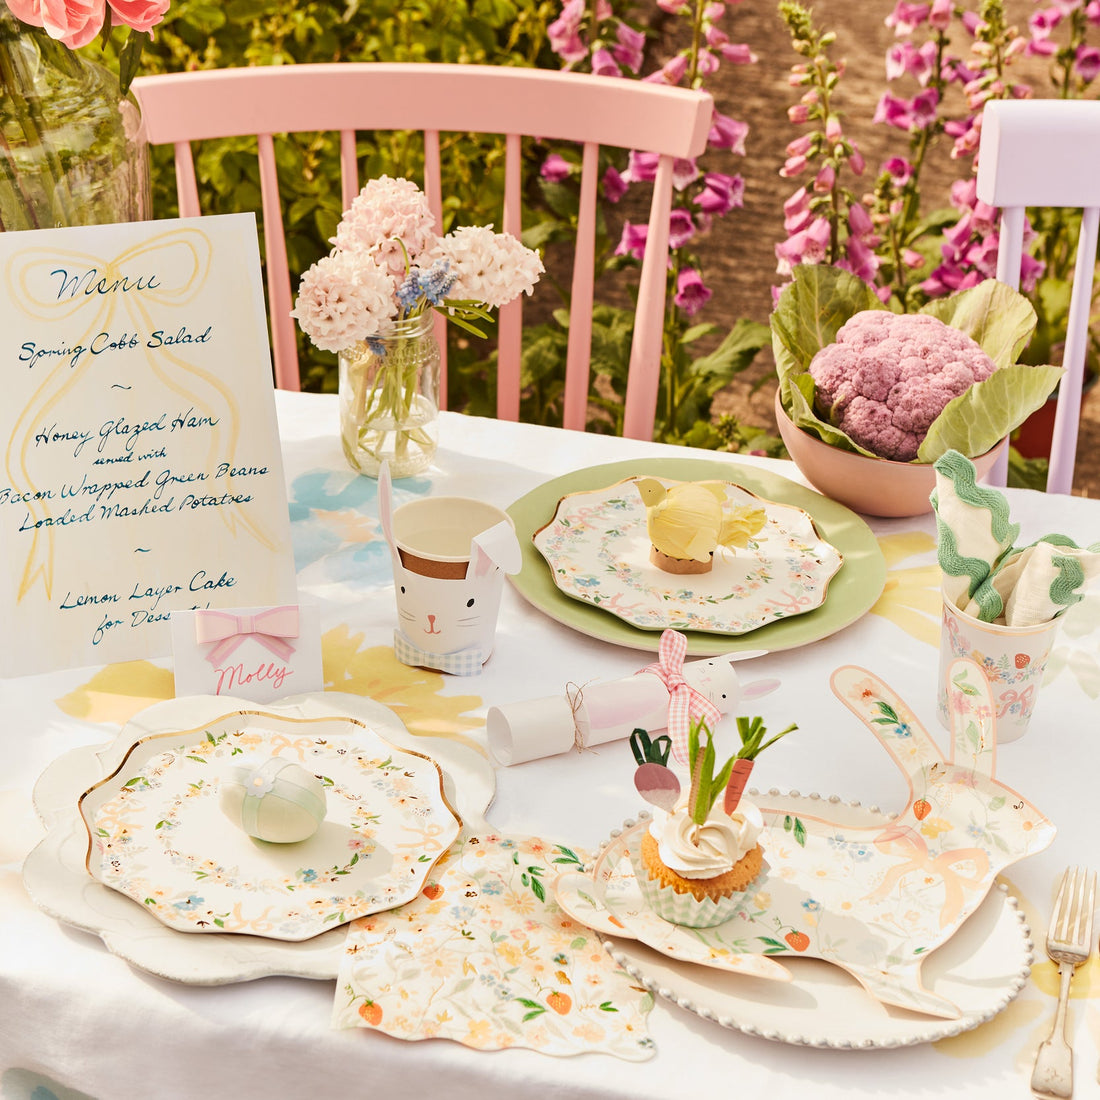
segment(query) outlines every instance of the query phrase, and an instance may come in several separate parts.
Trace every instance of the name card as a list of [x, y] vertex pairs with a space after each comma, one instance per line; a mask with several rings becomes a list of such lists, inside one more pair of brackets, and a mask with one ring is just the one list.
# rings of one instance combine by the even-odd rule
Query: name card
[[176, 695], [223, 695], [267, 704], [288, 695], [323, 691], [319, 608], [315, 605], [284, 605], [272, 607], [245, 607], [173, 612], [171, 626]]
[[0, 642], [0, 675], [8, 676], [169, 654], [169, 619], [174, 610], [293, 603], [296, 591], [254, 216], [236, 215], [0, 234], [0, 356], [5, 372], [5, 399], [0, 408], [0, 613], [5, 626]]

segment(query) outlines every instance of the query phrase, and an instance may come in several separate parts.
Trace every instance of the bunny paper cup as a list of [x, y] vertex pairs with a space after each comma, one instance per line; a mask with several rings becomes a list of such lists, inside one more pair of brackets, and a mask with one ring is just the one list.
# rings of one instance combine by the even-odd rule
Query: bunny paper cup
[[1011, 742], [1021, 737], [1029, 725], [1050, 652], [1053, 646], [1060, 620], [1054, 619], [1028, 627], [1012, 627], [981, 621], [962, 611], [945, 597], [943, 603], [943, 612], [938, 681], [938, 716], [941, 724], [950, 729], [947, 701], [948, 669], [957, 658], [968, 658], [978, 665], [990, 686], [993, 703], [997, 711], [997, 743]]
[[395, 656], [403, 663], [460, 675], [477, 675], [492, 651], [505, 574], [519, 571], [522, 556], [513, 523], [507, 513], [483, 501], [459, 497], [430, 497], [417, 499], [392, 510], [392, 491], [387, 468], [380, 473], [380, 499], [382, 526], [391, 551], [399, 626], [394, 635]]

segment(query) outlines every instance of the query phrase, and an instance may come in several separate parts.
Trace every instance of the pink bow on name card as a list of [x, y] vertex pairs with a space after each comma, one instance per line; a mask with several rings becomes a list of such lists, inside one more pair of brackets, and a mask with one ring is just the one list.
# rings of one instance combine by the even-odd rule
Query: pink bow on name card
[[687, 638], [676, 630], [666, 629], [661, 635], [658, 653], [659, 661], [640, 670], [658, 675], [670, 692], [667, 732], [671, 735], [674, 757], [681, 762], [687, 762], [688, 740], [690, 717], [702, 717], [706, 719], [712, 732], [721, 718], [721, 711], [712, 701], [686, 681], [683, 675], [683, 666], [687, 651]]
[[285, 639], [299, 637], [299, 610], [297, 606], [287, 605], [272, 608], [254, 615], [241, 615], [215, 610], [196, 610], [195, 615], [196, 641], [200, 644], [216, 643], [206, 658], [211, 664], [217, 666], [230, 656], [247, 638], [252, 637], [283, 661], [293, 654], [295, 647]]

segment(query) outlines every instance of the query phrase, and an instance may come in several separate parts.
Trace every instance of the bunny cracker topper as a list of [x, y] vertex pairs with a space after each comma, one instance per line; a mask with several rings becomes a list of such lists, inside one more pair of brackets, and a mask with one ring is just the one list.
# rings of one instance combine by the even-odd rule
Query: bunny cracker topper
[[[386, 463], [379, 474], [379, 500], [381, 524], [391, 553], [399, 626], [394, 635], [395, 654], [402, 663], [463, 675], [478, 675], [492, 650], [505, 573], [516, 573], [521, 566], [520, 548], [513, 526], [507, 519], [472, 535], [464, 577], [452, 578], [424, 575], [404, 563], [394, 535], [391, 480]], [[428, 498], [419, 504], [439, 503], [441, 511], [454, 505], [458, 498]]]
[[[576, 746], [591, 747], [628, 737], [638, 727], [652, 733], [668, 728], [671, 693], [664, 679], [645, 668], [628, 677], [601, 683], [570, 684], [561, 695], [492, 706], [487, 715], [487, 732], [491, 749], [498, 762], [507, 766], [562, 753]], [[733, 713], [741, 703], [765, 696], [779, 686], [779, 680], [763, 679], [741, 684], [735, 665], [738, 661], [763, 655], [764, 651], [750, 651], [684, 662], [681, 669], [684, 681], [722, 714]]]

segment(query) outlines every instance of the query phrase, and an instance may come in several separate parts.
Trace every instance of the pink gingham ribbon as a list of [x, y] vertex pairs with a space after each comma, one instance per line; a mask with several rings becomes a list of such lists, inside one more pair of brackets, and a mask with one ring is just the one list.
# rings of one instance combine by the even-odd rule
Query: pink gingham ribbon
[[688, 762], [688, 739], [690, 719], [704, 717], [713, 731], [721, 717], [721, 711], [713, 702], [687, 682], [683, 675], [683, 666], [687, 651], [687, 636], [667, 628], [661, 635], [658, 653], [659, 661], [640, 670], [658, 675], [669, 691], [668, 731], [671, 738], [675, 758], [682, 763]]
[[253, 638], [280, 659], [286, 660], [294, 651], [294, 646], [285, 639], [299, 637], [299, 610], [297, 606], [287, 605], [268, 609], [255, 615], [237, 615], [230, 612], [211, 610], [197, 610], [195, 617], [196, 642], [201, 645], [214, 643], [206, 659], [216, 667], [225, 660], [249, 637]]

